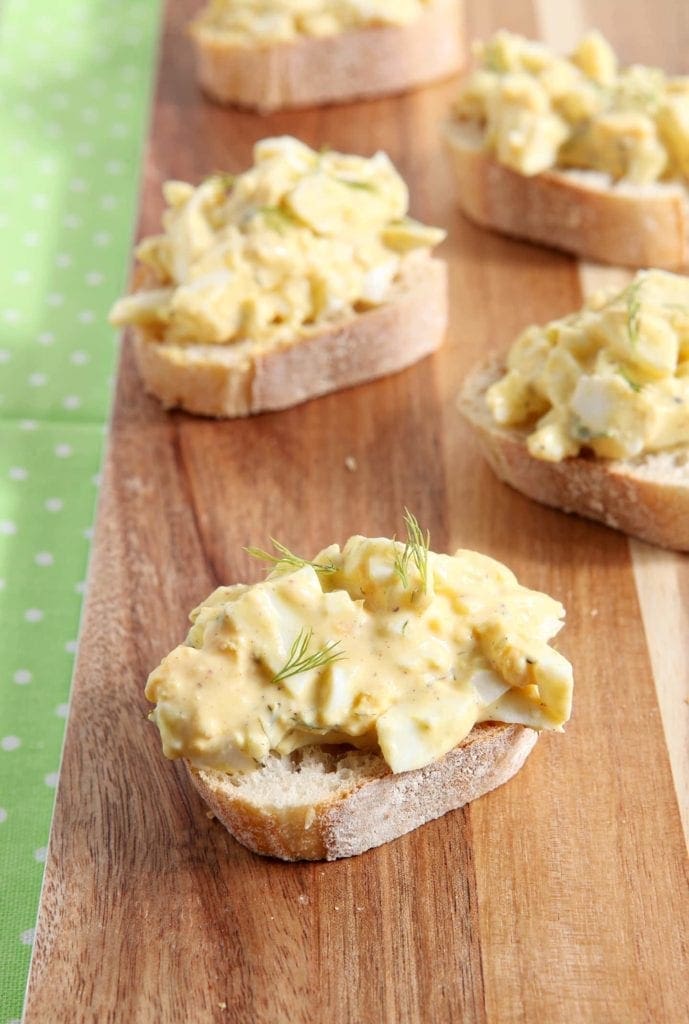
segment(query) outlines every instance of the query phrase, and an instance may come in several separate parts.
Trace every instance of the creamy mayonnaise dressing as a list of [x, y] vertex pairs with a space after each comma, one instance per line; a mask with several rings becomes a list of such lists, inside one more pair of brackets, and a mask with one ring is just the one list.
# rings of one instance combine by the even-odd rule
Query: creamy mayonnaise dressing
[[[160, 730], [165, 756], [188, 758], [195, 766], [225, 770], [249, 770], [261, 764], [272, 750], [282, 755], [309, 744], [347, 744], [380, 751], [394, 773], [431, 763], [456, 745], [481, 721], [517, 722], [539, 729], [560, 729], [570, 715], [573, 683], [571, 665], [547, 643], [562, 628], [563, 606], [548, 596], [522, 587], [504, 565], [480, 554], [462, 549], [452, 556], [428, 552], [425, 581], [413, 560], [402, 574], [397, 571], [405, 546], [392, 540], [354, 536], [341, 549], [334, 544], [301, 568], [279, 563], [263, 583], [219, 588], [190, 615], [193, 625], [185, 643], [174, 650], [149, 677], [145, 696], [157, 705], [150, 716]], [[285, 675], [285, 668], [300, 641], [312, 659], [325, 651], [326, 664]]]

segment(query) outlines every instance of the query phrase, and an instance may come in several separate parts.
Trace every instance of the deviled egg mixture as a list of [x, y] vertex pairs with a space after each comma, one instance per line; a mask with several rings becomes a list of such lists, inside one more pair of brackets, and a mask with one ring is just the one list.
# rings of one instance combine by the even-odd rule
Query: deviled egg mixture
[[415, 250], [426, 254], [445, 237], [445, 232], [408, 218], [408, 189], [384, 152], [368, 158], [326, 150], [318, 153], [290, 136], [263, 140], [254, 147], [255, 166], [238, 176], [215, 174], [197, 187], [175, 180], [164, 185], [167, 208], [163, 218], [164, 234], [143, 240], [136, 256], [145, 269], [147, 284], [115, 304], [110, 319], [115, 325], [137, 325], [149, 340], [189, 344], [224, 345], [246, 340], [267, 345], [280, 344], [382, 303], [388, 298], [403, 257]]
[[575, 168], [602, 171], [613, 178], [640, 185], [663, 180], [689, 180], [689, 77], [670, 76], [658, 69], [638, 65], [622, 68], [609, 43], [595, 30], [586, 35], [569, 58], [559, 57], [540, 44], [502, 30], [486, 43], [477, 45], [479, 68], [467, 79], [454, 106], [454, 115], [460, 120], [481, 126], [485, 145], [497, 161], [525, 175], [535, 175], [553, 168]]
[[557, 600], [519, 585], [513, 573], [497, 560], [461, 549], [454, 556], [432, 553], [416, 528], [409, 543], [354, 535], [343, 547], [329, 546], [308, 563], [282, 550], [264, 582], [219, 588], [191, 614], [192, 627], [185, 643], [170, 653], [149, 676], [145, 696], [157, 705], [150, 716], [160, 730], [165, 755], [186, 758], [197, 767], [233, 772], [259, 767], [270, 753], [285, 754], [311, 744], [344, 744], [380, 752], [393, 772], [419, 768], [442, 756], [467, 736], [476, 722], [520, 723], [538, 729], [560, 730], [570, 715], [573, 683], [571, 664], [547, 643], [561, 629], [564, 610]]
[[212, 0], [196, 19], [195, 27], [214, 33], [225, 42], [238, 46], [270, 45], [292, 41], [300, 36], [323, 37], [371, 25], [406, 25], [418, 18], [434, 0]]
[[527, 446], [532, 457], [556, 462], [587, 449], [602, 457], [625, 459], [689, 444], [689, 278], [657, 269], [638, 272], [630, 285], [621, 291], [611, 290], [595, 293], [578, 312], [542, 326], [531, 326], [520, 335], [507, 356], [507, 373], [486, 391], [487, 404], [497, 424], [528, 429]]

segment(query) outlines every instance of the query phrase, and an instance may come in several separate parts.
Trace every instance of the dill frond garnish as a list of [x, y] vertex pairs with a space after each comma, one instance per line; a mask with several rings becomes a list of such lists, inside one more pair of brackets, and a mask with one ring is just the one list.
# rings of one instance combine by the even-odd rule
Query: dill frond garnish
[[404, 517], [408, 534], [408, 544], [411, 550], [413, 560], [416, 566], [422, 581], [424, 593], [427, 589], [428, 577], [428, 557], [430, 546], [430, 531], [424, 535], [415, 517], [406, 508]]
[[572, 430], [573, 435], [579, 440], [586, 442], [587, 441], [597, 440], [605, 438], [610, 435], [605, 432], [597, 432], [593, 431], [579, 420], [576, 420], [573, 425]]
[[642, 385], [635, 381], [627, 372], [623, 367], [619, 367], [618, 372], [626, 382], [633, 391], [637, 393], [642, 390]]
[[237, 176], [228, 172], [217, 171], [208, 176], [204, 181], [218, 180], [219, 182], [226, 191], [230, 191], [233, 187]]
[[643, 283], [643, 279], [638, 279], [631, 284], [627, 290], [627, 328], [631, 344], [635, 345], [639, 342], [640, 314], [641, 305], [640, 292]]
[[281, 670], [273, 676], [272, 682], [275, 684], [288, 678], [326, 665], [341, 660], [346, 657], [345, 653], [337, 650], [341, 641], [332, 641], [310, 655], [308, 651], [313, 635], [313, 631], [302, 629], [296, 637], [290, 649], [287, 661]]
[[404, 520], [407, 532], [407, 539], [402, 552], [397, 551], [394, 561], [394, 571], [405, 589], [409, 586], [408, 573], [408, 568], [411, 562], [415, 565], [421, 579], [423, 592], [427, 592], [428, 582], [428, 558], [430, 547], [430, 532], [423, 533], [415, 516], [405, 507], [404, 514]]
[[255, 213], [262, 214], [266, 225], [269, 229], [283, 235], [292, 227], [297, 224], [296, 218], [288, 211], [277, 205], [264, 205], [256, 208]]
[[309, 566], [319, 573], [333, 573], [337, 571], [337, 566], [332, 562], [322, 564], [307, 560], [295, 554], [278, 541], [271, 537], [270, 540], [277, 554], [271, 553], [257, 547], [248, 547], [244, 549], [250, 556], [259, 560], [268, 562], [274, 566], [287, 565], [297, 569]]
[[397, 575], [404, 589], [407, 589], [409, 584], [407, 568], [408, 564], [409, 554], [407, 544], [402, 551], [396, 550], [393, 566], [394, 573]]
[[342, 178], [336, 178], [340, 183], [354, 189], [362, 190], [371, 192], [376, 191], [376, 186], [372, 183], [366, 181]]

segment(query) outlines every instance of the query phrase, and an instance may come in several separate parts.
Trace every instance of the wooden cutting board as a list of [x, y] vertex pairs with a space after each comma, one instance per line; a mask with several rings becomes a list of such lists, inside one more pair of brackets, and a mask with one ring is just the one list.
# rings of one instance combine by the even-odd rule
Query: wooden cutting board
[[[309, 143], [368, 153], [385, 148], [411, 185], [413, 215], [450, 231], [443, 253], [450, 263], [452, 314], [447, 343], [438, 355], [399, 375], [274, 415], [222, 424], [165, 412], [144, 396], [124, 344], [69, 723], [28, 995], [26, 1022], [330, 1022], [525, 1022], [677, 1022], [687, 1019], [687, 862], [677, 792], [686, 794], [688, 558], [657, 551], [598, 525], [539, 507], [494, 480], [455, 408], [463, 375], [490, 350], [503, 350], [521, 327], [571, 311], [604, 271], [481, 231], [459, 216], [437, 130], [455, 88], [452, 84], [385, 101], [261, 118], [213, 107], [196, 92], [184, 24], [196, 3], [180, 0], [169, 7], [143, 194], [140, 233], [156, 231], [161, 210], [160, 183], [169, 176], [198, 180], [213, 169], [242, 169], [258, 137], [295, 133]], [[504, 788], [398, 841], [353, 859], [329, 864], [284, 864], [250, 855], [208, 816], [179, 767], [164, 761], [142, 692], [147, 673], [185, 634], [187, 612], [217, 584], [259, 578], [261, 571], [241, 550], [275, 535], [305, 554], [354, 533], [399, 533], [405, 504], [430, 528], [435, 550], [473, 547], [509, 563], [524, 584], [557, 595], [569, 611], [560, 647], [576, 666], [575, 715], [565, 735], [544, 735], [523, 771]], [[503, 26], [567, 47], [594, 17], [624, 56], [689, 72], [689, 14], [681, 0], [630, 4], [475, 0], [467, 5], [470, 39]]]

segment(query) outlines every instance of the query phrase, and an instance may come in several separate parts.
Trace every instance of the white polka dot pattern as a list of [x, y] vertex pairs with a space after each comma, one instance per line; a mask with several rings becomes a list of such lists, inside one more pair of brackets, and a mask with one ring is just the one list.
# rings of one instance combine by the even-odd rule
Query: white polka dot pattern
[[0, 891], [8, 893], [0, 936], [0, 1024], [20, 1020], [55, 788], [69, 693], [98, 476], [118, 347], [106, 313], [126, 283], [143, 135], [146, 123], [161, 0], [127, 0], [125, 18], [113, 0], [10, 0], [2, 6], [0, 51], [0, 228], [8, 257], [0, 263], [0, 618], [0, 804]]

